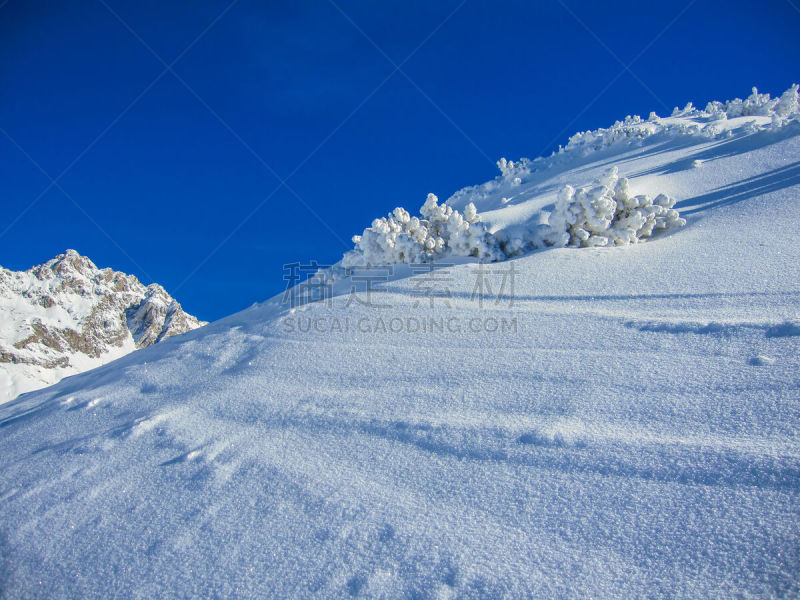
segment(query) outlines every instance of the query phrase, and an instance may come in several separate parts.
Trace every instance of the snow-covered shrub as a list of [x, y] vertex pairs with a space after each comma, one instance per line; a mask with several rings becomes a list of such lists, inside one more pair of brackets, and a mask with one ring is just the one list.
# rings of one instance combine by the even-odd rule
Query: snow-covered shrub
[[727, 102], [725, 106], [725, 111], [729, 119], [744, 116], [751, 116], [756, 115], [765, 116], [769, 115], [771, 109], [777, 102], [777, 100], [772, 101], [769, 94], [760, 94], [755, 86], [753, 87], [751, 95], [744, 101], [738, 98]]
[[794, 84], [782, 94], [773, 107], [773, 122], [781, 123], [795, 116], [800, 115], [800, 93], [798, 84]]
[[798, 87], [795, 83], [778, 98], [771, 98], [770, 94], [759, 93], [757, 88], [753, 86], [751, 95], [744, 100], [737, 98], [725, 102], [713, 101], [708, 103], [704, 111], [697, 110], [689, 103], [683, 110], [675, 109], [672, 114], [673, 117], [681, 116], [696, 117], [709, 117], [711, 121], [750, 116], [775, 116], [783, 118], [798, 114]]
[[726, 110], [725, 104], [721, 102], [717, 101], [712, 101], [707, 104], [705, 111], [708, 115], [709, 121], [719, 121], [726, 120], [728, 117]]
[[676, 106], [670, 116], [673, 117], [690, 116], [697, 113], [697, 109], [694, 107], [691, 101], [684, 106], [683, 110]]
[[529, 159], [522, 158], [518, 161], [510, 161], [503, 157], [502, 156], [496, 163], [501, 172], [501, 177], [505, 180], [510, 182], [514, 185], [518, 185], [530, 174]]
[[753, 86], [751, 96], [744, 100], [738, 98], [724, 103], [715, 101], [708, 103], [706, 110], [715, 120], [748, 116], [767, 116], [772, 117], [773, 123], [780, 125], [790, 118], [800, 114], [800, 103], [798, 97], [798, 85], [794, 84], [778, 98], [771, 98], [769, 94], [762, 94]]
[[[738, 98], [724, 102], [709, 102], [704, 110], [697, 109], [690, 101], [681, 109], [676, 107], [669, 118], [663, 119], [652, 112], [646, 121], [637, 116], [628, 117], [623, 121], [617, 121], [611, 127], [576, 133], [570, 138], [565, 147], [560, 147], [557, 154], [561, 155], [578, 151], [585, 154], [622, 142], [638, 142], [655, 134], [680, 135], [703, 135], [713, 138], [721, 134], [728, 135], [727, 130], [722, 131], [713, 126], [713, 122], [745, 116], [764, 116], [772, 118], [772, 124], [753, 124], [755, 130], [780, 127], [793, 120], [800, 119], [800, 101], [798, 97], [798, 85], [794, 84], [778, 98], [771, 98], [769, 94], [762, 94], [755, 88], [747, 99], [743, 100]], [[535, 159], [527, 162], [533, 169], [542, 159]], [[693, 119], [700, 120], [692, 124], [685, 122]], [[708, 121], [712, 126], [707, 126], [703, 121]]]
[[664, 194], [660, 194], [653, 199], [646, 195], [631, 195], [627, 178], [619, 178], [617, 168], [613, 167], [590, 187], [576, 189], [568, 185], [561, 190], [548, 222], [549, 228], [544, 240], [548, 245], [580, 247], [622, 245], [634, 243], [651, 236], [654, 230], [683, 226], [685, 222], [674, 208], [675, 200]]
[[570, 246], [575, 247], [625, 245], [638, 242], [652, 235], [654, 231], [684, 225], [685, 221], [674, 208], [675, 200], [664, 194], [651, 198], [646, 195], [631, 195], [627, 179], [618, 177], [617, 167], [613, 167], [591, 187], [576, 189], [568, 185], [561, 190], [553, 211], [545, 222], [521, 224], [491, 233], [482, 221], [473, 203], [468, 203], [462, 213], [446, 204], [439, 204], [437, 196], [429, 194], [417, 217], [398, 207], [386, 217], [377, 219], [360, 235], [352, 237], [356, 247], [345, 254], [340, 264], [345, 268], [403, 263], [419, 263], [447, 257], [473, 257], [486, 261], [497, 261], [520, 255], [535, 249], [553, 246]]
[[622, 141], [635, 141], [644, 139], [660, 131], [661, 127], [656, 121], [655, 113], [651, 113], [650, 118], [646, 121], [639, 116], [627, 116], [624, 121], [616, 121], [611, 127], [577, 133], [570, 137], [566, 146], [559, 149], [559, 153], [574, 151], [580, 148], [586, 153], [602, 149]]
[[725, 120], [741, 116], [753, 115], [771, 117], [771, 124], [762, 119], [756, 120], [746, 129], [742, 127], [742, 132], [779, 128], [793, 121], [800, 120], [800, 99], [796, 83], [783, 93], [779, 98], [771, 99], [768, 94], [760, 94], [756, 89], [746, 100], [736, 99], [724, 102], [712, 101], [702, 110], [689, 103], [682, 109], [676, 108], [671, 117], [662, 118], [652, 111], [646, 120], [638, 116], [629, 116], [608, 127], [577, 133], [568, 139], [568, 143], [549, 156], [513, 161], [502, 158], [496, 163], [502, 174], [493, 180], [457, 191], [446, 203], [461, 207], [472, 201], [479, 204], [495, 195], [512, 196], [517, 193], [516, 187], [530, 179], [531, 173], [544, 171], [557, 165], [565, 165], [574, 155], [586, 155], [617, 144], [643, 145], [651, 136], [671, 137], [701, 135], [710, 139], [733, 136], [734, 132], [723, 124]]
[[496, 240], [483, 223], [473, 204], [469, 203], [465, 208], [463, 214], [447, 205], [440, 205], [435, 194], [429, 194], [420, 211], [421, 217], [412, 217], [405, 209], [398, 207], [386, 217], [377, 219], [359, 236], [352, 237], [356, 247], [345, 254], [342, 260], [342, 267], [404, 263], [419, 263], [447, 256], [470, 256], [485, 260], [501, 260], [504, 256]]

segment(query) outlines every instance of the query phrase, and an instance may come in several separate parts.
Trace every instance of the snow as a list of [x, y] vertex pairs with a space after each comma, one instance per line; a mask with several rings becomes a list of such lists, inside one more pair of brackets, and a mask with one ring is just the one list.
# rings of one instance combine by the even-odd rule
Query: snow
[[463, 214], [471, 201], [494, 234], [545, 224], [563, 185], [587, 186], [615, 164], [633, 194], [670, 195], [687, 224], [640, 244], [596, 248], [546, 248], [506, 261], [483, 264], [466, 257], [423, 273], [401, 264], [350, 303], [353, 280], [337, 280], [332, 299], [286, 306], [277, 298], [0, 406], [0, 597], [302, 597], [335, 598], [790, 597], [800, 594], [800, 379], [800, 206], [800, 124], [789, 119], [779, 127], [734, 126], [720, 138], [669, 132], [527, 163], [492, 182], [463, 190], [446, 203]]
[[65, 366], [47, 367], [35, 364], [0, 365], [0, 403], [7, 402], [24, 393], [42, 388], [53, 384], [68, 376], [93, 369], [99, 366], [115, 360], [135, 350], [136, 346], [133, 339], [125, 339], [119, 347], [111, 347], [99, 357], [92, 357], [80, 352], [73, 352], [61, 354], [69, 363]]

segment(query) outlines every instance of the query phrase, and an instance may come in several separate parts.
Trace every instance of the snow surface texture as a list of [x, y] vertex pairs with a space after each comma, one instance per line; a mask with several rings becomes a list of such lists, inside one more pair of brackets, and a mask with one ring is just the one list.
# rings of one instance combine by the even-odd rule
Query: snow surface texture
[[133, 351], [204, 324], [182, 310], [181, 306], [160, 285], [143, 286], [136, 277], [108, 269], [98, 269], [91, 260], [72, 249], [26, 271], [15, 272], [0, 267], [0, 403], [7, 402], [21, 393], [51, 385], [66, 376], [92, 369]]
[[[642, 244], [582, 249], [552, 247], [505, 262], [480, 266], [475, 259], [433, 273], [448, 290], [429, 305], [430, 273], [373, 284], [372, 303], [345, 302], [349, 294], [289, 309], [277, 298], [200, 329], [175, 337], [0, 407], [0, 596], [11, 598], [215, 597], [384, 598], [624, 598], [797, 597], [800, 565], [800, 236], [783, 234], [800, 226], [800, 123], [755, 132], [744, 120], [723, 138], [666, 134], [613, 145], [589, 154], [570, 153], [524, 177], [513, 194], [497, 183], [467, 192], [491, 230], [527, 229], [551, 208], [564, 184], [587, 185], [617, 165], [634, 194], [669, 194], [688, 225]], [[490, 270], [491, 293], [474, 297], [481, 268]], [[511, 266], [516, 271], [514, 286], [501, 284]]]

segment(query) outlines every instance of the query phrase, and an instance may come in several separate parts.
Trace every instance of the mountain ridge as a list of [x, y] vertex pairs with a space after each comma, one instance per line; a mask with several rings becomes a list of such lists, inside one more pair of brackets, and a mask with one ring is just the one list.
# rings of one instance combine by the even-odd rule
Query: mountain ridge
[[134, 350], [157, 343], [168, 337], [189, 331], [205, 324], [183, 310], [180, 304], [157, 283], [146, 286], [135, 277], [109, 268], [100, 269], [87, 257], [71, 249], [25, 271], [13, 271], [0, 267], [0, 309], [6, 315], [0, 326], [0, 402], [11, 400], [18, 394], [49, 385], [66, 376], [98, 366]]

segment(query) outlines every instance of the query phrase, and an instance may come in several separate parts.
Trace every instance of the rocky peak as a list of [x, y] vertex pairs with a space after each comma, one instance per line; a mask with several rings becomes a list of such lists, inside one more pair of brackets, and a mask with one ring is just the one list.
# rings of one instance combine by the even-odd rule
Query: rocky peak
[[106, 268], [100, 269], [88, 258], [73, 250], [68, 251], [28, 270], [15, 272], [0, 267], [0, 402], [11, 399], [18, 393], [53, 383], [63, 376], [95, 367], [133, 350], [151, 345], [171, 336], [191, 330], [205, 324], [183, 311], [180, 304], [158, 284], [144, 285], [134, 276]]

